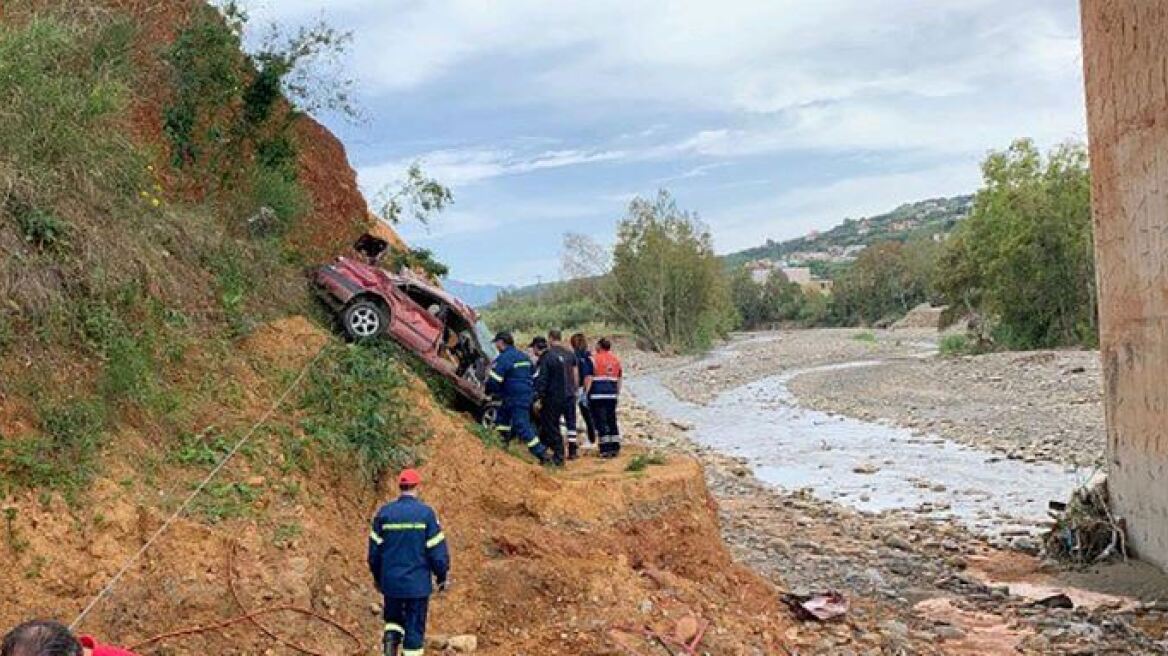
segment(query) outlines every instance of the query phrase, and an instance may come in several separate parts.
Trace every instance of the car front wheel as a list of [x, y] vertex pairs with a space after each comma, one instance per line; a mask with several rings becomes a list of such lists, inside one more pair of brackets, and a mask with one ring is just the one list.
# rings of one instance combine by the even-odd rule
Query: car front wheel
[[389, 313], [381, 304], [369, 299], [362, 299], [352, 303], [346, 307], [342, 317], [343, 326], [348, 337], [355, 341], [362, 341], [379, 337], [385, 333], [389, 324]]

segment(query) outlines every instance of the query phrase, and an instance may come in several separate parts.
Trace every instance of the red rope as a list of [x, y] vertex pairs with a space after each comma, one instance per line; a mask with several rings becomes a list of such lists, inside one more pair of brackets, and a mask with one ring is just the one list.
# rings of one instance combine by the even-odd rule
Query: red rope
[[228, 586], [233, 599], [240, 608], [245, 610], [244, 614], [212, 624], [197, 626], [169, 632], [152, 637], [129, 647], [132, 652], [142, 647], [176, 638], [222, 630], [233, 625], [246, 622], [252, 624], [271, 639], [288, 648], [307, 656], [327, 656], [279, 636], [258, 621], [258, 617], [284, 612], [291, 612], [326, 624], [353, 641], [356, 647], [350, 656], [357, 656], [367, 653], [365, 645], [355, 632], [335, 621], [312, 610], [291, 605], [280, 605], [247, 612], [236, 587], [234, 575], [234, 560], [237, 543], [232, 542], [227, 554], [228, 578]]

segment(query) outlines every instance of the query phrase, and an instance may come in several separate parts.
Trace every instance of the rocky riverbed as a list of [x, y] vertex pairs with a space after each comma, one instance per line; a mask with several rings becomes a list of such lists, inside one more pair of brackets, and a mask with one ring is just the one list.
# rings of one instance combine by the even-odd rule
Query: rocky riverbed
[[[804, 624], [786, 636], [801, 654], [1168, 654], [1166, 607], [1155, 599], [1168, 597], [1168, 585], [1156, 570], [1138, 565], [1116, 565], [1086, 574], [1065, 572], [1039, 558], [1037, 542], [1027, 535], [980, 537], [924, 508], [867, 513], [799, 491], [774, 487], [757, 479], [748, 463], [694, 443], [687, 424], [660, 417], [631, 401], [622, 408], [627, 438], [657, 448], [694, 454], [703, 462], [711, 492], [718, 501], [724, 537], [736, 557], [787, 590], [799, 593], [840, 590], [853, 601], [843, 622]], [[869, 367], [797, 376], [790, 385], [800, 401], [825, 410], [884, 421], [1025, 458], [1073, 464], [1087, 461], [1061, 456], [1048, 439], [1026, 440], [1025, 435], [1040, 434], [1084, 452], [1092, 448], [1087, 429], [1076, 435], [1066, 405], [1042, 406], [1041, 398], [1088, 400], [1069, 404], [1084, 413], [1100, 401], [1090, 391], [1099, 374], [1091, 353], [1070, 353], [986, 356], [972, 359], [921, 358], [929, 349], [929, 334], [864, 333], [857, 331], [809, 331], [741, 337], [734, 346], [707, 359], [666, 359], [639, 353], [624, 356], [631, 371], [665, 371], [663, 381], [681, 398], [706, 404], [722, 391], [786, 371], [837, 362], [867, 360], [883, 362]], [[1066, 592], [1074, 608], [1051, 608], [1046, 605], [1067, 605], [1054, 594]], [[858, 401], [855, 397], [866, 387], [879, 388]], [[1124, 579], [1154, 582], [1140, 586], [1124, 585]], [[1119, 594], [1110, 597], [1075, 586]], [[973, 387], [966, 403], [961, 386]]]

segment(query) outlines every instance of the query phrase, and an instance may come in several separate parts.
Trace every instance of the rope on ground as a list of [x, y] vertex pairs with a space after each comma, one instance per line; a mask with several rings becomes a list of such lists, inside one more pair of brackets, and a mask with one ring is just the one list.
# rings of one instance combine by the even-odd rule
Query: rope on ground
[[351, 656], [357, 656], [367, 653], [366, 647], [360, 638], [353, 631], [337, 622], [310, 609], [289, 605], [274, 606], [248, 612], [239, 594], [235, 581], [234, 559], [238, 543], [231, 541], [227, 553], [227, 577], [229, 590], [234, 601], [244, 614], [212, 624], [193, 627], [169, 632], [147, 639], [129, 647], [132, 652], [144, 647], [176, 638], [222, 630], [236, 624], [247, 622], [253, 625], [274, 641], [292, 650], [307, 656], [328, 656], [324, 653], [314, 651], [277, 635], [258, 621], [258, 617], [285, 612], [295, 613], [328, 625], [351, 640], [356, 646]]
[[108, 596], [129, 570], [170, 527], [178, 519], [187, 511], [194, 500], [236, 454], [251, 438], [257, 430], [269, 420], [288, 398], [292, 391], [298, 387], [311, 369], [327, 349], [322, 348], [305, 366], [272, 406], [265, 413], [220, 461], [183, 502], [179, 507], [151, 536], [136, 553], [126, 560], [122, 566], [110, 580], [87, 605], [68, 627], [72, 630], [76, 630], [89, 614], [104, 598]]

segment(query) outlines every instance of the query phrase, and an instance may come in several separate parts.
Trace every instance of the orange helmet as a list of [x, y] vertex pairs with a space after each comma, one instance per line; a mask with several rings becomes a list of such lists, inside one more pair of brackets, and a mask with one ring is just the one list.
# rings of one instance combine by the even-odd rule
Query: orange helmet
[[413, 468], [404, 470], [399, 474], [398, 484], [402, 487], [412, 487], [420, 485], [421, 481], [420, 474]]

